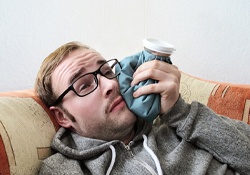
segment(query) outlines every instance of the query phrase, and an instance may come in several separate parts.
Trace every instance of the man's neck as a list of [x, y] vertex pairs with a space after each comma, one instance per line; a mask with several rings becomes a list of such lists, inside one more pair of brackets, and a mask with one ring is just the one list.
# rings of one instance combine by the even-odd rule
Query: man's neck
[[131, 140], [133, 140], [136, 135], [140, 132], [141, 132], [142, 129], [144, 125], [145, 121], [142, 121], [144, 120], [138, 118], [135, 124], [133, 130], [125, 137], [126, 138], [122, 140], [123, 143], [127, 145]]
[[135, 134], [134, 128], [122, 141], [126, 146], [133, 138], [134, 138]]

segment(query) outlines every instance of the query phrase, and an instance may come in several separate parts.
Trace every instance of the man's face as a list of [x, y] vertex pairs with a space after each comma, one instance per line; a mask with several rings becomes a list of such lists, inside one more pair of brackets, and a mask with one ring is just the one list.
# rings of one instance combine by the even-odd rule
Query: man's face
[[[72, 91], [65, 95], [61, 102], [63, 108], [53, 106], [49, 109], [54, 113], [59, 124], [64, 127], [69, 128], [81, 135], [87, 137], [105, 140], [107, 141], [116, 139], [121, 140], [125, 139], [133, 130], [136, 119], [135, 115], [129, 110], [119, 92], [119, 86], [116, 78], [112, 79], [108, 79], [98, 74], [97, 76], [98, 82], [98, 88], [87, 96], [81, 97], [78, 96]], [[84, 50], [77, 50], [70, 53], [57, 67], [52, 74], [52, 86], [58, 97], [70, 84], [70, 79], [77, 75], [78, 77], [87, 73], [92, 72], [98, 69], [104, 59], [100, 54], [93, 50], [82, 49]]]

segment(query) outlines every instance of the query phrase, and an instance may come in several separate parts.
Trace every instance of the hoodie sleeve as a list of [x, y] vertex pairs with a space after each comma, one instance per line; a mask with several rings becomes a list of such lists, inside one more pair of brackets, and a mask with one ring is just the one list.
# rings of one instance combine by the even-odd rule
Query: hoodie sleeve
[[209, 152], [217, 159], [223, 163], [225, 163], [240, 173], [245, 174], [250, 173], [250, 126], [243, 122], [237, 120], [233, 120], [227, 117], [218, 115], [206, 106], [198, 102], [193, 102], [190, 104], [185, 103], [183, 99], [179, 98], [177, 102], [173, 108], [167, 113], [160, 117], [162, 120], [168, 123], [170, 127], [176, 128], [176, 132], [180, 137], [202, 149], [203, 149]]

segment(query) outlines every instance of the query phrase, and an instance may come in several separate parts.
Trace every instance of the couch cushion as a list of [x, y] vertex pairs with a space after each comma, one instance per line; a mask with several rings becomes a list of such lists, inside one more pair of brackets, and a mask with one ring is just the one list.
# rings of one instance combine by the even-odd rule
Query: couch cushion
[[46, 107], [41, 101], [34, 93], [31, 89], [26, 91], [13, 92], [5, 93], [0, 93], [0, 158], [1, 156], [0, 162], [1, 166], [0, 173], [5, 175], [10, 174], [37, 174], [41, 161], [46, 158], [52, 153], [50, 147], [51, 140], [53, 136], [58, 128], [58, 126], [54, 119], [52, 115]]

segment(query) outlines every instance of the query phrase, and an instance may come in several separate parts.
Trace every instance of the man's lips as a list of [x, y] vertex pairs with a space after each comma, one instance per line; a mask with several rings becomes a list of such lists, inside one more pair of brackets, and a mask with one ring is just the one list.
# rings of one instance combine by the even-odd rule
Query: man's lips
[[125, 103], [122, 97], [120, 95], [119, 97], [115, 99], [113, 103], [110, 105], [109, 112], [111, 112], [117, 109], [120, 109], [121, 106], [122, 108]]

